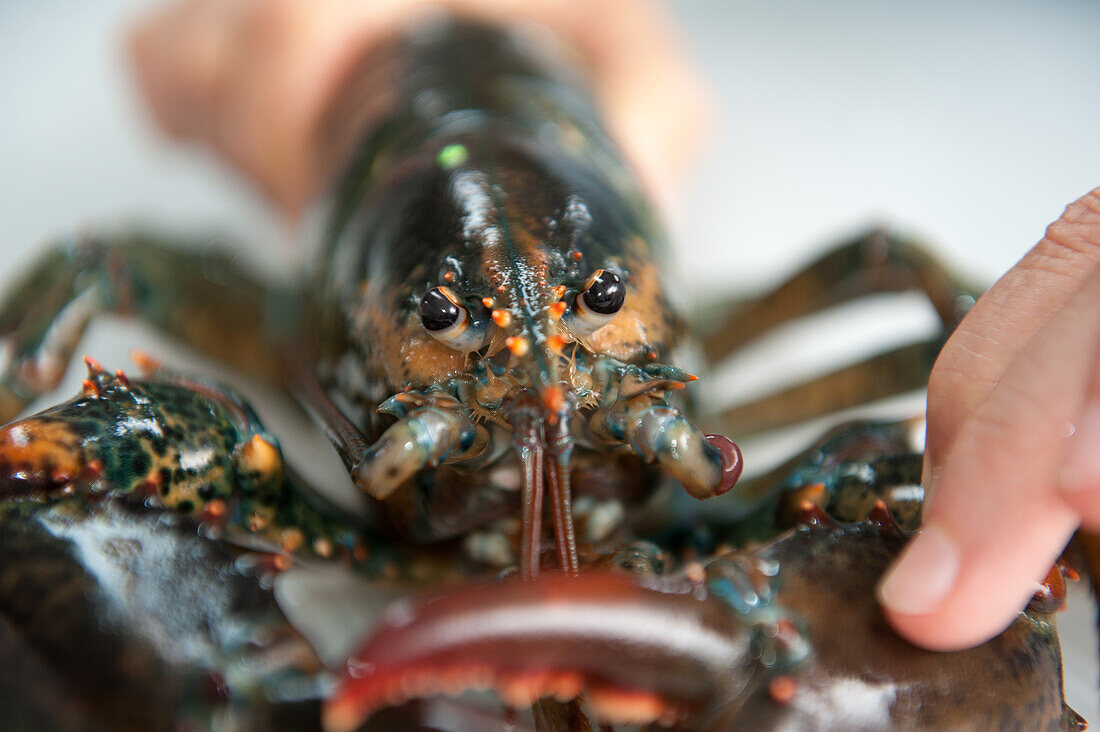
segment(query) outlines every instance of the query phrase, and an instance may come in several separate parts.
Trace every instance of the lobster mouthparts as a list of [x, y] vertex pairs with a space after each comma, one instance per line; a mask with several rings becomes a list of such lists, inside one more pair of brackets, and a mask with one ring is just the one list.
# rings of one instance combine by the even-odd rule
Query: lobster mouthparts
[[580, 576], [544, 575], [533, 581], [508, 581], [469, 588], [419, 604], [403, 603], [392, 607], [384, 623], [348, 664], [348, 677], [324, 711], [324, 727], [330, 732], [351, 731], [378, 709], [419, 697], [491, 688], [512, 708], [525, 708], [544, 696], [568, 701], [584, 693], [590, 710], [604, 723], [673, 724], [731, 693], [735, 695], [749, 683], [754, 668], [748, 651], [752, 638], [735, 616], [717, 602], [701, 602], [690, 594], [668, 593], [642, 587], [623, 575], [589, 572]]

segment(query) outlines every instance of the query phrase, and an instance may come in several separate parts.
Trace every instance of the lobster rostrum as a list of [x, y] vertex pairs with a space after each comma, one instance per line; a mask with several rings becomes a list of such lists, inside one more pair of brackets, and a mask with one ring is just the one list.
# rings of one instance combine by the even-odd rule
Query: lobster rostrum
[[[920, 512], [919, 467], [903, 424], [846, 424], [775, 472], [740, 483], [741, 451], [727, 438], [702, 432], [682, 413], [681, 392], [696, 377], [672, 364], [684, 329], [663, 287], [659, 232], [629, 171], [603, 132], [580, 79], [525, 36], [474, 20], [435, 17], [365, 54], [323, 126], [334, 156], [351, 160], [335, 186], [316, 268], [293, 288], [261, 283], [224, 255], [186, 253], [154, 233], [79, 240], [57, 248], [0, 303], [0, 325], [13, 355], [0, 374], [0, 411], [7, 420], [58, 383], [89, 321], [101, 312], [134, 314], [249, 374], [287, 387], [322, 425], [365, 498], [358, 516], [339, 509], [286, 465], [278, 442], [243, 399], [221, 384], [169, 372], [148, 361], [143, 380], [108, 373], [92, 360], [82, 394], [68, 403], [11, 423], [0, 434], [0, 652], [24, 659], [0, 685], [0, 699], [27, 719], [62, 729], [204, 725], [354, 729], [359, 725], [486, 728], [486, 722], [582, 729], [589, 720], [702, 728], [790, 726], [922, 727], [1010, 720], [1031, 728], [1074, 729], [1079, 719], [1062, 703], [1060, 658], [1047, 597], [990, 644], [958, 655], [919, 652], [893, 636], [878, 614], [871, 588], [902, 544]], [[772, 295], [735, 309], [705, 349], [718, 357], [775, 324], [863, 291], [920, 288], [927, 292], [948, 331], [971, 293], [909, 244], [877, 231], [822, 259]], [[806, 387], [725, 415], [747, 432], [921, 385], [944, 335], [847, 368]], [[304, 619], [289, 577], [324, 573], [336, 566], [352, 569], [369, 600], [340, 612], [336, 643]], [[82, 679], [82, 669], [102, 655], [115, 686], [158, 687], [155, 706], [107, 694]], [[477, 688], [490, 688], [514, 708], [534, 704], [531, 719], [474, 703], [416, 699]], [[75, 703], [55, 710], [46, 696], [21, 694], [31, 677]], [[544, 573], [544, 512], [554, 528], [556, 573]], [[480, 584], [424, 595], [426, 587], [473, 578]], [[75, 626], [96, 642], [85, 652], [66, 634]], [[180, 598], [181, 612], [155, 617], [163, 598]], [[855, 711], [843, 701], [853, 690], [870, 704]], [[57, 582], [42, 582], [37, 556]]]

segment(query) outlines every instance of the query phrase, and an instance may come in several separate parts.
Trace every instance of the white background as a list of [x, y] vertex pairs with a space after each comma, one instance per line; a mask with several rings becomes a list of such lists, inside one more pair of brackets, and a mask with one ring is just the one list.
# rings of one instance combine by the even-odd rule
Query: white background
[[[924, 236], [950, 264], [990, 282], [1026, 252], [1065, 205], [1100, 182], [1100, 4], [1087, 0], [888, 3], [882, 0], [768, 2], [681, 0], [674, 5], [686, 28], [687, 44], [713, 85], [719, 114], [715, 132], [674, 231], [680, 272], [696, 292], [742, 292], [760, 288], [835, 239], [877, 222]], [[119, 47], [120, 30], [144, 0], [101, 0], [97, 2], [0, 0], [0, 284], [11, 279], [49, 237], [107, 223], [158, 222], [186, 231], [235, 232], [274, 265], [292, 258], [287, 236], [258, 199], [207, 155], [166, 145], [152, 131], [133, 94]], [[124, 365], [126, 349], [152, 340], [147, 330], [109, 324], [96, 327], [84, 348], [112, 366]], [[1096, 670], [1080, 666], [1096, 649], [1092, 637], [1074, 644], [1070, 677], [1075, 707], [1096, 722]], [[1078, 613], [1078, 625], [1089, 626], [1088, 613]], [[64, 390], [75, 390], [74, 372]]]

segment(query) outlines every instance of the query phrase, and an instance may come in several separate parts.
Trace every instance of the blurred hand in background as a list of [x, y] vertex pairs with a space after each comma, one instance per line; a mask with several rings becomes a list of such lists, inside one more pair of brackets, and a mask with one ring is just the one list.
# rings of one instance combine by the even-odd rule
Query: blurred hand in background
[[651, 192], [667, 206], [708, 120], [707, 98], [699, 76], [683, 55], [674, 26], [658, 3], [645, 0], [277, 0], [180, 0], [157, 9], [137, 24], [130, 40], [138, 80], [160, 125], [174, 136], [198, 140], [214, 149], [241, 170], [289, 216], [294, 217], [336, 171], [326, 169], [327, 154], [317, 133], [325, 111], [339, 94], [346, 74], [366, 52], [429, 9], [444, 7], [459, 13], [506, 23], [520, 21], [544, 24], [573, 49], [590, 80], [611, 131]]

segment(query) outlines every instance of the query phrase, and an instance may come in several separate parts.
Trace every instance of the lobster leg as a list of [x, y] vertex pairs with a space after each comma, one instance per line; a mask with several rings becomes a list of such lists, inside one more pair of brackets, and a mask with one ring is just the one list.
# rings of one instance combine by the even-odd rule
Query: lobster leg
[[836, 248], [791, 277], [772, 291], [756, 299], [736, 302], [726, 307], [702, 343], [709, 361], [718, 362], [761, 335], [785, 323], [869, 294], [920, 290], [924, 292], [935, 309], [946, 330], [952, 330], [982, 290], [958, 279], [919, 245], [881, 230], [876, 229]]
[[877, 229], [844, 245], [794, 275], [775, 290], [755, 300], [732, 306], [704, 342], [707, 355], [717, 362], [774, 327], [869, 294], [922, 290], [935, 310], [942, 326], [941, 332], [928, 340], [899, 347], [800, 384], [733, 407], [720, 414], [722, 428], [741, 435], [777, 428], [924, 387], [933, 364], [945, 340], [981, 292], [950, 274], [945, 267], [914, 243]]
[[946, 333], [942, 336], [918, 343], [906, 345], [834, 371], [807, 382], [735, 406], [720, 413], [718, 418], [732, 432], [742, 435], [790, 425], [855, 406], [926, 387], [929, 375], [946, 337]]
[[[111, 239], [90, 238], [70, 241], [49, 252], [0, 302], [0, 337], [7, 339], [12, 357], [0, 373], [0, 423], [9, 420], [34, 399], [58, 385], [87, 326], [96, 316], [106, 313], [136, 315], [165, 332], [240, 369], [277, 383], [282, 377], [276, 334], [286, 331], [296, 309], [293, 294], [265, 284], [242, 270], [229, 256], [207, 250], [185, 249], [182, 243], [147, 234], [133, 234]], [[279, 322], [280, 314], [285, 315], [288, 322]]]

